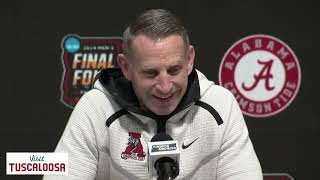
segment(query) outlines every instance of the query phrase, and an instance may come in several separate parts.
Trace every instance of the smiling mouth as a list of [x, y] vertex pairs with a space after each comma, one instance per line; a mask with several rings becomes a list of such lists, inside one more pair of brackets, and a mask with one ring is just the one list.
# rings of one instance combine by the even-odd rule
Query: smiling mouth
[[165, 102], [168, 101], [173, 97], [174, 93], [168, 96], [163, 96], [161, 97], [153, 95], [153, 97], [159, 101]]

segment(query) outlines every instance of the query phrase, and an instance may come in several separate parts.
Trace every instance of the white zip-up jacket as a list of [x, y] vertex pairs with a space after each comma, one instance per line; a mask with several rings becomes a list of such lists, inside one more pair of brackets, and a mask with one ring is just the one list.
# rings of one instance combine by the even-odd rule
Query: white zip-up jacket
[[166, 129], [166, 133], [178, 141], [180, 152], [180, 172], [176, 179], [226, 180], [263, 180], [262, 173], [260, 165], [249, 137], [247, 128], [241, 111], [232, 93], [208, 80], [203, 74], [195, 70], [189, 75], [188, 86], [186, 93], [175, 111], [166, 117], [144, 112], [140, 108], [130, 82], [125, 79], [120, 69], [103, 69], [96, 80], [93, 89], [84, 94], [76, 106], [57, 146], [55, 152], [67, 152], [69, 160], [69, 176], [44, 176], [44, 180], [59, 179], [100, 180], [124, 180], [147, 179], [156, 179], [148, 169], [148, 144], [153, 136], [159, 132], [162, 125]]

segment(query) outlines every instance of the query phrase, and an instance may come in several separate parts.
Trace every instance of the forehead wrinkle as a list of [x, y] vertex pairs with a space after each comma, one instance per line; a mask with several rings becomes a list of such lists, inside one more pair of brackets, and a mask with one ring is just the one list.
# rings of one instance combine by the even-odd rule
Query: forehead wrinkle
[[[158, 55], [158, 57], [162, 57], [159, 55], [163, 55], [179, 53], [179, 52], [175, 50], [180, 49], [184, 50], [184, 46], [183, 39], [178, 35], [173, 35], [163, 38], [159, 38], [155, 40], [148, 37], [149, 36], [143, 35], [137, 35], [133, 42], [133, 50], [138, 53], [133, 53], [136, 54], [147, 53], [146, 55], [154, 56]], [[168, 41], [172, 43], [169, 45], [173, 46], [169, 49], [164, 46], [168, 46]], [[164, 53], [163, 52], [163, 51], [168, 51]]]
[[180, 60], [174, 61], [174, 63], [173, 63], [166, 61], [161, 63], [161, 65], [159, 65], [159, 63], [155, 61], [150, 61], [147, 63], [142, 65], [141, 67], [143, 70], [147, 70], [156, 69], [160, 68], [160, 69], [164, 67], [166, 69], [168, 69], [172, 67], [177, 66], [183, 63], [184, 61], [182, 59], [178, 59]]

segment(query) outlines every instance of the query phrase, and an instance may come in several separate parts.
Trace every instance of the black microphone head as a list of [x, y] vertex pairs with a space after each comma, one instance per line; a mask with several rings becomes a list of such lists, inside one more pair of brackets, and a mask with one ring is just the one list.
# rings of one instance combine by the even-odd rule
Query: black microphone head
[[158, 180], [167, 180], [176, 178], [179, 174], [179, 167], [178, 163], [174, 162], [174, 160], [170, 158], [166, 157], [164, 157], [159, 159], [155, 162], [154, 166], [157, 172], [158, 176]]
[[169, 141], [173, 140], [171, 136], [165, 133], [160, 133], [156, 134], [156, 135], [152, 137], [151, 142], [162, 141]]

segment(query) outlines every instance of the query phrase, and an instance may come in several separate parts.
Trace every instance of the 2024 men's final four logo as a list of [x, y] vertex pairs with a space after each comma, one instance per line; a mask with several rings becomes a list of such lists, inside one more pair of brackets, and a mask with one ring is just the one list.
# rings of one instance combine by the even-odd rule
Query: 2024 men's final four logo
[[266, 35], [253, 35], [244, 38], [233, 44], [233, 45], [224, 56], [220, 66], [219, 77], [220, 84], [231, 91], [234, 95], [238, 102], [240, 107], [244, 114], [255, 117], [264, 117], [273, 115], [282, 111], [290, 104], [295, 97], [299, 89], [301, 77], [299, 62], [292, 50], [282, 41], [274, 37]]
[[122, 38], [118, 37], [80, 37], [76, 35], [68, 35], [63, 38], [62, 43], [62, 62], [64, 70], [61, 86], [61, 101], [67, 106], [73, 108], [83, 94], [91, 89], [94, 78], [98, 73], [102, 69], [115, 67], [117, 55], [122, 52]]

